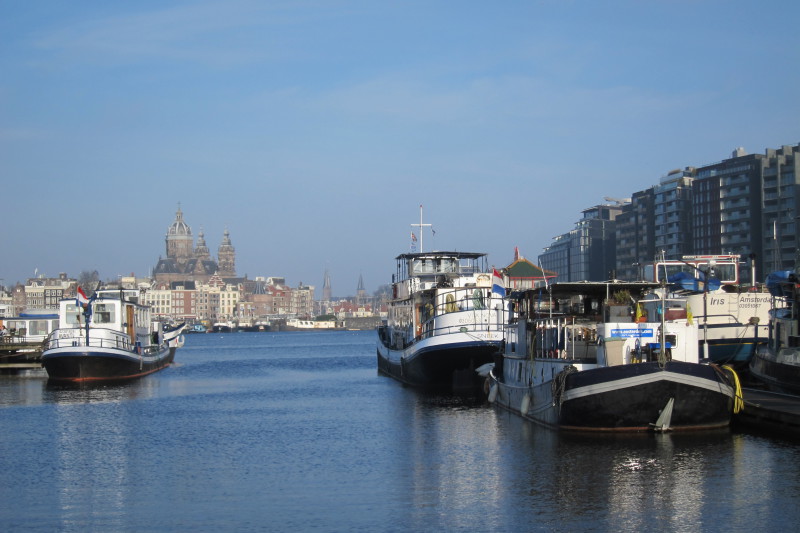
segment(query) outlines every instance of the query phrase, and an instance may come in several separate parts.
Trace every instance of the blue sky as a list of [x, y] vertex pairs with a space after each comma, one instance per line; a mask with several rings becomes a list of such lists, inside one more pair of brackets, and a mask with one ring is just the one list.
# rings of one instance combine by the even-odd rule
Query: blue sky
[[491, 263], [503, 267], [512, 261], [514, 247], [533, 260], [555, 235], [571, 230], [585, 208], [647, 188], [672, 169], [724, 160], [739, 145], [752, 154], [800, 141], [798, 2], [792, 1], [506, 1], [254, 1], [20, 2], [0, 0], [0, 196], [3, 200], [0, 275], [6, 285], [32, 276], [98, 270], [104, 280], [128, 273], [145, 276], [165, 252], [164, 237], [179, 204], [195, 235], [202, 229], [214, 255], [227, 227], [237, 252], [237, 273], [250, 276], [284, 276], [293, 287], [301, 282], [320, 287], [326, 267], [331, 273], [334, 295], [353, 294], [360, 274], [369, 292], [390, 280], [396, 255], [410, 250], [410, 224], [418, 221], [420, 204], [437, 235], [425, 235], [425, 248], [488, 252]]

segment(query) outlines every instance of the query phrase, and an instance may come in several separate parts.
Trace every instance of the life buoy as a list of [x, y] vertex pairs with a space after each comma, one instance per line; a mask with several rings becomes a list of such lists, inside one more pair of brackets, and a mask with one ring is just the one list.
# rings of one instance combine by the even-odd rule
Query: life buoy
[[455, 299], [452, 293], [450, 293], [446, 295], [446, 300], [445, 311], [448, 313], [455, 312], [457, 309], [455, 302]]

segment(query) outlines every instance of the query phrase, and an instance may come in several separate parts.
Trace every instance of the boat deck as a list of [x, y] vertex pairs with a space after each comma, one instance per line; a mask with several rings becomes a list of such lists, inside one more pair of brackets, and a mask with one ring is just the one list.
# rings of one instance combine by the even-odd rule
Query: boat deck
[[743, 411], [735, 416], [734, 424], [748, 429], [761, 430], [793, 437], [800, 437], [800, 397], [744, 387], [743, 392], [745, 406]]

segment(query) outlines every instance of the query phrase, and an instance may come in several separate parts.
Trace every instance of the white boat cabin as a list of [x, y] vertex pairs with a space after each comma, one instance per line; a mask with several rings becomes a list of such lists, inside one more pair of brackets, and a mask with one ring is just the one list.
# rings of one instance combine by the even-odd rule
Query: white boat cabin
[[122, 344], [141, 347], [160, 344], [162, 336], [160, 323], [151, 321], [150, 307], [140, 305], [126, 294], [116, 291], [101, 291], [96, 299], [92, 299], [88, 306], [78, 305], [75, 299], [64, 299], [60, 303], [58, 339], [75, 338], [90, 338], [113, 340], [115, 344]]

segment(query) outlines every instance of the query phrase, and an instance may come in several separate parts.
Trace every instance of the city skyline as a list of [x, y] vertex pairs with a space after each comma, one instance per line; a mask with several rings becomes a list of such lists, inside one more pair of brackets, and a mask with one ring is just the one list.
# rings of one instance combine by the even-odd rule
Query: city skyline
[[227, 228], [237, 252], [237, 275], [285, 277], [291, 287], [302, 283], [320, 288], [329, 270], [335, 295], [354, 292], [361, 275], [368, 293], [391, 281], [395, 256], [410, 250], [410, 225], [419, 221], [419, 204], [437, 233], [425, 235], [425, 248], [486, 252], [498, 268], [512, 263], [514, 248], [533, 259], [558, 235], [571, 229], [579, 212], [609, 197], [623, 197], [656, 183], [672, 169], [720, 162], [741, 145], [749, 154], [799, 142], [796, 65], [800, 41], [791, 23], [800, 12], [795, 2], [770, 1], [763, 3], [706, 1], [657, 4], [617, 0], [599, 5], [577, 2], [513, 2], [499, 7], [477, 2], [377, 4], [347, 1], [278, 4], [236, 1], [68, 5], [53, 1], [3, 5], [1, 12], [0, 154], [6, 226], [1, 239], [0, 283], [8, 285], [34, 276], [97, 270], [103, 280], [128, 274], [146, 277], [164, 248], [164, 234], [179, 204], [213, 251]]

